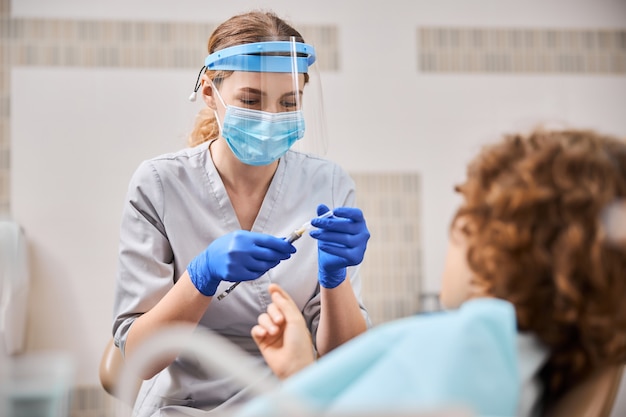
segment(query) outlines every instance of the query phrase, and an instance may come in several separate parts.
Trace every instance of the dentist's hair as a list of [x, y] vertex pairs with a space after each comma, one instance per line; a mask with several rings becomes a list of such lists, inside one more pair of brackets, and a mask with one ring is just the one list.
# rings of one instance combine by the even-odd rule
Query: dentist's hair
[[497, 144], [486, 147], [468, 167], [467, 180], [456, 189], [465, 198], [455, 217], [466, 220], [464, 230], [468, 244], [468, 263], [476, 281], [489, 295], [509, 301], [515, 305], [519, 330], [533, 332], [550, 349], [550, 356], [541, 374], [546, 387], [546, 399], [554, 400], [597, 368], [626, 361], [626, 239], [623, 235], [616, 240], [607, 239], [611, 232], [605, 222], [607, 211], [615, 207], [626, 208], [626, 144], [617, 138], [582, 130], [536, 130], [527, 135], [510, 135]]
[[[219, 50], [237, 45], [272, 40], [284, 40], [293, 37], [300, 42], [304, 42], [300, 33], [285, 21], [272, 12], [266, 11], [253, 11], [233, 16], [219, 25], [210, 36], [208, 43], [208, 53], [210, 54]], [[205, 107], [196, 116], [195, 125], [188, 139], [188, 146], [195, 146], [218, 137], [220, 133], [218, 124], [212, 109]], [[207, 70], [206, 73], [216, 86], [220, 86], [220, 81], [230, 75], [230, 71], [213, 71]], [[305, 82], [308, 77], [305, 73]]]

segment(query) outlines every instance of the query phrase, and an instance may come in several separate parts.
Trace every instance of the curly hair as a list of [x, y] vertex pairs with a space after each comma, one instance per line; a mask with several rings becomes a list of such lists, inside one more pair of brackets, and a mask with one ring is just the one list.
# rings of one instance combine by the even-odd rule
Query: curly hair
[[468, 245], [468, 262], [477, 283], [486, 289], [488, 295], [507, 300], [515, 306], [519, 330], [533, 332], [546, 346], [551, 354], [541, 373], [548, 402], [556, 399], [598, 367], [626, 361], [626, 245], [610, 243], [606, 240], [607, 231], [602, 222], [603, 211], [612, 203], [626, 198], [626, 144], [619, 139], [587, 130], [546, 130], [538, 129], [527, 135], [508, 135], [499, 143], [485, 147], [469, 166], [466, 181], [455, 188], [465, 198], [454, 219], [463, 217]]

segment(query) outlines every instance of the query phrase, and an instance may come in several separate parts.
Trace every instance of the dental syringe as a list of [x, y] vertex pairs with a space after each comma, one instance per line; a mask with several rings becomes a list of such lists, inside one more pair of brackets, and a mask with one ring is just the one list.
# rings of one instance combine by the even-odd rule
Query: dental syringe
[[[309, 220], [289, 234], [288, 236], [284, 238], [287, 242], [292, 243], [302, 237], [305, 232], [313, 227], [310, 220]], [[233, 284], [227, 289], [216, 297], [219, 300], [221, 300], [234, 290], [242, 281], [238, 281]], [[324, 218], [331, 217], [333, 214], [332, 209], [315, 218]]]

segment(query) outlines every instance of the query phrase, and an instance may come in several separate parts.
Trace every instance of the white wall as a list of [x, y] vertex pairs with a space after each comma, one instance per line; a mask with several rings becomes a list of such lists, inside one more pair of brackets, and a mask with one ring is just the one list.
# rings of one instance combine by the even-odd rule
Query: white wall
[[130, 176], [138, 164], [147, 157], [185, 146], [186, 135], [192, 124], [195, 107], [186, 100], [190, 86], [187, 74], [120, 70], [14, 68], [12, 72], [11, 106], [12, 110], [12, 208], [15, 219], [25, 228], [27, 240], [31, 246], [33, 287], [27, 345], [30, 350], [50, 349], [73, 350], [79, 365], [79, 382], [96, 383], [98, 360], [111, 333], [113, 288], [117, 264], [117, 247], [122, 204]]
[[[419, 171], [423, 177], [423, 225], [425, 290], [438, 290], [448, 222], [457, 201], [451, 187], [463, 177], [465, 164], [482, 143], [496, 139], [501, 133], [530, 127], [537, 122], [550, 121], [599, 129], [607, 133], [626, 135], [626, 76], [495, 75], [445, 75], [417, 73], [416, 28], [421, 25], [576, 28], [626, 28], [626, 2], [619, 0], [412, 0], [392, 0], [244, 1], [58, 0], [15, 0], [10, 4], [13, 17], [218, 22], [238, 12], [257, 7], [271, 8], [296, 24], [337, 24], [340, 32], [341, 72], [323, 75], [325, 102], [331, 136], [329, 156], [351, 171]], [[12, 215], [24, 226], [37, 254], [32, 318], [29, 333], [29, 349], [64, 348], [77, 353], [81, 383], [97, 382], [97, 361], [110, 332], [112, 295], [116, 265], [117, 235], [123, 197], [130, 174], [142, 159], [182, 147], [198, 105], [186, 101], [196, 76], [196, 71], [96, 70], [77, 68], [12, 68], [11, 76]]]

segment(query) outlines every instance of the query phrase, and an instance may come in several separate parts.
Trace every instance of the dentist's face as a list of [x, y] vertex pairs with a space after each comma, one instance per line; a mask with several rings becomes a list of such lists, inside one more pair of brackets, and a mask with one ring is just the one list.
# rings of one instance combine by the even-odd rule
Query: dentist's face
[[221, 117], [225, 111], [223, 104], [244, 108], [274, 113], [300, 110], [304, 83], [304, 75], [299, 73], [297, 82], [290, 73], [269, 73], [234, 71], [231, 75], [223, 79], [218, 86], [218, 92], [224, 103], [214, 96], [210, 106], [214, 105]]

